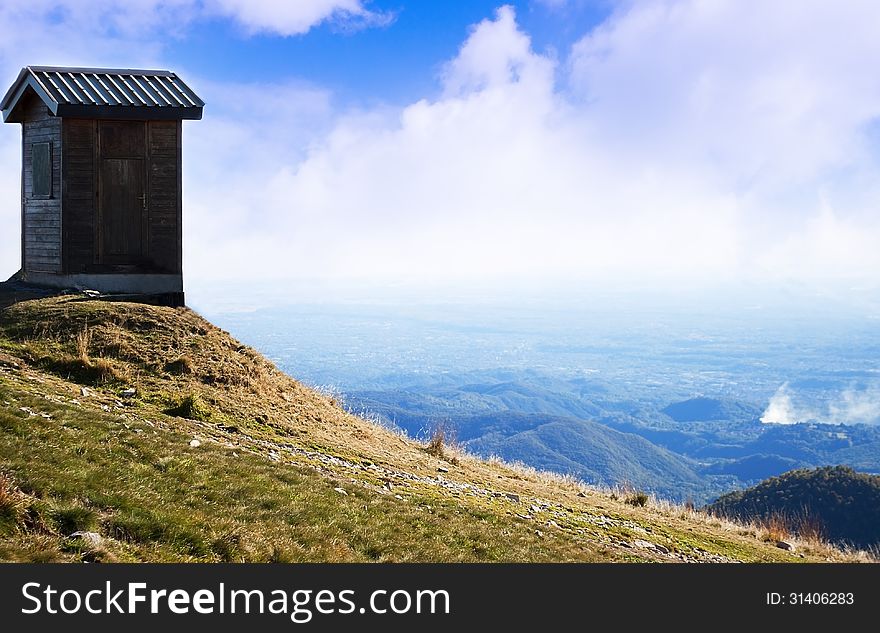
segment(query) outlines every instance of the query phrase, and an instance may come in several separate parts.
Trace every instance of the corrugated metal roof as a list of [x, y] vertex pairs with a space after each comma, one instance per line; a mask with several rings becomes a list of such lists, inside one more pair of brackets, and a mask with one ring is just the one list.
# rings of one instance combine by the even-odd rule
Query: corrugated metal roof
[[164, 70], [149, 70], [28, 66], [23, 69], [0, 103], [4, 121], [13, 121], [10, 116], [28, 87], [32, 88], [55, 116], [87, 118], [130, 119], [201, 119], [204, 102], [175, 73]]

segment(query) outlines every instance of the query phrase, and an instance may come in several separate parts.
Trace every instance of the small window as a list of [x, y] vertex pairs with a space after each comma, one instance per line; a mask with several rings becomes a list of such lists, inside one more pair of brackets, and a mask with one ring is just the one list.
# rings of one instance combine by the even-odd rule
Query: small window
[[50, 197], [52, 190], [52, 175], [51, 146], [50, 142], [32, 143], [32, 197]]

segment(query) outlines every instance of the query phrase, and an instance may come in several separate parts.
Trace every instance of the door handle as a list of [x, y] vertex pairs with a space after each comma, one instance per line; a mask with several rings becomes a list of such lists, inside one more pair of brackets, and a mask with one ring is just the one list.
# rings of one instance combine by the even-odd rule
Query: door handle
[[146, 199], [146, 193], [142, 195], [138, 196], [138, 198], [142, 203], [143, 210], [145, 211], [147, 210]]

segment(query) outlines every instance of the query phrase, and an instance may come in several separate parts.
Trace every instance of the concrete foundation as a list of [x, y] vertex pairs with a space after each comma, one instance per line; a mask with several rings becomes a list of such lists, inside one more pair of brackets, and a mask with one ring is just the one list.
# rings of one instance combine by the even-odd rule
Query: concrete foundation
[[184, 304], [183, 282], [182, 275], [168, 274], [60, 274], [36, 272], [19, 272], [18, 279], [23, 282], [34, 285], [62, 289], [95, 290], [102, 293], [119, 294], [134, 296], [141, 295], [159, 297], [159, 302], [168, 305], [180, 306]]

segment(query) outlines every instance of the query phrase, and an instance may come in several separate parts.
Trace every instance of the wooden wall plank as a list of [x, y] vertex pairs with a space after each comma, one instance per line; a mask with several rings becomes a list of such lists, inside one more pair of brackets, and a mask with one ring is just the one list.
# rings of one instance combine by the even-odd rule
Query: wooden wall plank
[[[61, 120], [52, 116], [43, 102], [32, 93], [23, 104], [22, 146], [22, 259], [25, 270], [45, 272], [62, 272], [61, 189], [62, 143]], [[51, 192], [49, 196], [37, 198], [33, 197], [32, 143], [51, 143]]]

